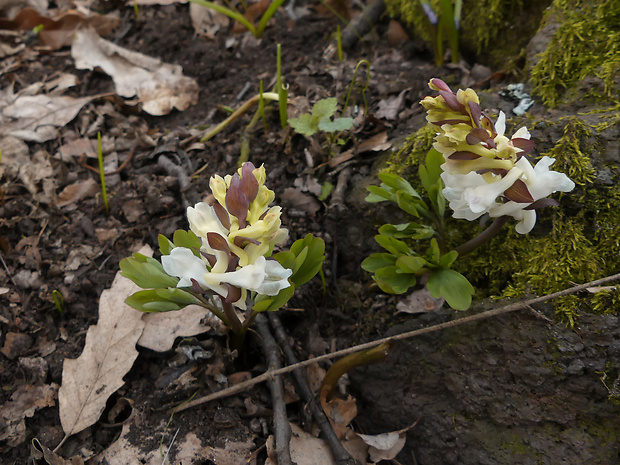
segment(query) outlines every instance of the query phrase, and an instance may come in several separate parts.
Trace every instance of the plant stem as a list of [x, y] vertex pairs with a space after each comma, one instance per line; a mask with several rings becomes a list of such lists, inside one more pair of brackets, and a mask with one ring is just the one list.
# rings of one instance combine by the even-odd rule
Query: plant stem
[[247, 101], [227, 118], [206, 134], [200, 139], [200, 142], [204, 143], [235, 121], [251, 108], [252, 106], [257, 104], [261, 98], [266, 100], [279, 101], [278, 93], [268, 92], [261, 95], [255, 95]]
[[225, 302], [222, 297], [222, 307], [227, 320], [229, 321], [229, 326], [234, 333], [239, 335], [242, 331], [242, 326], [240, 321], [235, 312], [233, 305], [230, 303]]
[[484, 244], [497, 234], [505, 224], [509, 217], [507, 216], [502, 216], [495, 219], [493, 223], [490, 226], [477, 236], [465, 243], [459, 246], [455, 249], [460, 257], [472, 251], [476, 248]]

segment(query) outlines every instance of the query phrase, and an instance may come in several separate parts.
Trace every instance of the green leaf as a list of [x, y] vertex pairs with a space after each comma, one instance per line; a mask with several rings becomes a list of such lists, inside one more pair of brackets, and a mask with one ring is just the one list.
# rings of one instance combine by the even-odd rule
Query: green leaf
[[313, 238], [311, 243], [309, 244], [306, 258], [303, 263], [293, 275], [291, 276], [290, 281], [294, 283], [297, 288], [312, 279], [319, 271], [322, 267], [325, 257], [324, 253], [325, 247], [324, 241], [320, 238]]
[[337, 108], [337, 98], [333, 97], [320, 100], [313, 105], [312, 112], [312, 116], [319, 121], [330, 118], [336, 112]]
[[389, 293], [401, 294], [406, 292], [411, 287], [415, 285], [416, 281], [416, 275], [409, 273], [402, 273], [400, 269], [396, 266], [389, 266], [377, 270], [374, 276], [375, 280], [381, 289]]
[[442, 171], [440, 167], [445, 161], [443, 155], [432, 147], [426, 155], [426, 161], [424, 165], [420, 165], [419, 170], [418, 170], [420, 179], [426, 191], [429, 192], [430, 188], [435, 185], [440, 178]]
[[432, 271], [427, 282], [427, 286], [429, 291], [434, 298], [439, 298], [443, 296], [448, 304], [455, 310], [466, 310], [470, 305], [475, 289], [463, 275], [451, 269], [437, 269]]
[[433, 228], [429, 226], [411, 222], [412, 223], [407, 223], [395, 225], [388, 224], [384, 225], [379, 228], [379, 233], [384, 235], [401, 239], [404, 238], [410, 238], [415, 240], [431, 238], [435, 232]]
[[323, 201], [327, 199], [332, 192], [334, 187], [332, 183], [328, 181], [324, 182], [321, 187], [321, 192], [318, 198], [319, 201]]
[[375, 241], [389, 252], [397, 256], [410, 254], [411, 251], [408, 245], [404, 242], [392, 237], [381, 235], [375, 235]]
[[187, 292], [177, 288], [168, 288], [164, 289], [154, 289], [139, 291], [126, 298], [125, 302], [130, 306], [138, 310], [145, 312], [161, 312], [178, 310], [198, 301], [192, 295]]
[[454, 250], [453, 250], [443, 255], [440, 259], [438, 264], [440, 268], [443, 268], [448, 269], [454, 262], [457, 258], [458, 256], [458, 252]]
[[273, 257], [285, 267], [294, 270], [293, 274], [289, 279], [297, 288], [314, 277], [321, 268], [325, 257], [325, 242], [320, 238], [315, 238], [311, 233], [304, 237], [306, 238], [295, 241], [288, 252], [279, 252]]
[[150, 257], [147, 257], [136, 252], [132, 257], [124, 258], [120, 263], [121, 274], [131, 280], [140, 287], [147, 289], [170, 287], [175, 287], [179, 280], [166, 274], [160, 262]]
[[348, 118], [337, 118], [332, 121], [328, 119], [324, 119], [320, 120], [318, 124], [318, 128], [326, 132], [334, 133], [335, 132], [345, 131], [351, 129], [354, 119], [346, 117]]
[[387, 253], [373, 253], [362, 262], [361, 267], [366, 271], [373, 273], [379, 269], [387, 266], [391, 266], [395, 264], [397, 259], [394, 255]]
[[160, 253], [163, 255], [169, 255], [171, 250], [175, 247], [174, 243], [161, 234], [159, 234], [158, 237], [158, 241]]
[[366, 202], [373, 203], [382, 202], [388, 200], [393, 200], [394, 194], [381, 187], [373, 185], [368, 185], [367, 189], [370, 193], [365, 199]]
[[402, 272], [407, 273], [416, 273], [426, 265], [426, 260], [419, 256], [400, 256], [396, 261], [396, 265]]
[[200, 257], [200, 249], [202, 245], [201, 241], [192, 231], [180, 230], [176, 230], [173, 235], [173, 242], [176, 247], [183, 247], [191, 249], [195, 256]]
[[395, 189], [400, 190], [412, 196], [416, 197], [421, 198], [419, 194], [415, 190], [408, 181], [397, 175], [389, 173], [378, 173], [379, 179], [388, 186], [389, 186]]
[[425, 256], [427, 262], [434, 265], [438, 265], [440, 257], [440, 251], [437, 240], [434, 238], [430, 241], [430, 245]]
[[292, 118], [288, 119], [288, 124], [299, 134], [309, 137], [315, 134], [318, 130], [318, 119], [309, 114], [303, 114], [296, 118]]
[[270, 311], [275, 311], [279, 309], [287, 303], [293, 295], [296, 288], [294, 284], [293, 284], [287, 288], [282, 289], [276, 296], [263, 296], [261, 295], [252, 308], [255, 312]]
[[404, 191], [399, 191], [396, 196], [396, 203], [402, 210], [415, 217], [420, 217], [421, 211], [424, 216], [428, 216], [428, 209], [426, 205], [422, 199], [412, 196]]

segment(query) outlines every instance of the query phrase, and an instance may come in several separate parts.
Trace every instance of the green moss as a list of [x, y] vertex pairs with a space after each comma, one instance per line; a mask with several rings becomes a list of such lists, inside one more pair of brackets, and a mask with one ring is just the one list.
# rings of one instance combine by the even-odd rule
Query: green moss
[[545, 51], [539, 55], [539, 60], [531, 71], [531, 78], [534, 85], [534, 93], [542, 98], [546, 106], [554, 107], [563, 99], [572, 100], [583, 97], [582, 89], [578, 89], [579, 82], [591, 75], [601, 80], [602, 88], [592, 87], [587, 93], [588, 97], [617, 102], [617, 96], [614, 90], [616, 76], [620, 68], [620, 6], [618, 0], [555, 0], [546, 15], [546, 21], [553, 21], [560, 24]]

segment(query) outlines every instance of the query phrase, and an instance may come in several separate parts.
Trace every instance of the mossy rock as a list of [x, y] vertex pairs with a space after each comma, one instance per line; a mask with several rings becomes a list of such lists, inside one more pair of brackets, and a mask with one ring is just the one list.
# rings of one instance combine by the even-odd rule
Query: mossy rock
[[546, 12], [538, 34], [530, 44], [528, 52], [528, 68], [535, 94], [549, 107], [564, 106], [594, 102], [619, 104], [618, 93], [620, 89], [620, 0], [555, 0]]

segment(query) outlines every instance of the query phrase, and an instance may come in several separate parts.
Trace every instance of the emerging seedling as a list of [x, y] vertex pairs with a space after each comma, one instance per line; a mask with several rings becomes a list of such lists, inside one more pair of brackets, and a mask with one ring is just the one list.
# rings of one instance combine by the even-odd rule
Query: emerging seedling
[[101, 137], [101, 133], [98, 133], [97, 137], [98, 147], [98, 157], [100, 180], [101, 181], [102, 197], [106, 213], [109, 217], [110, 212], [107, 195], [107, 192], [105, 180], [105, 175], [103, 163], [103, 159]]

